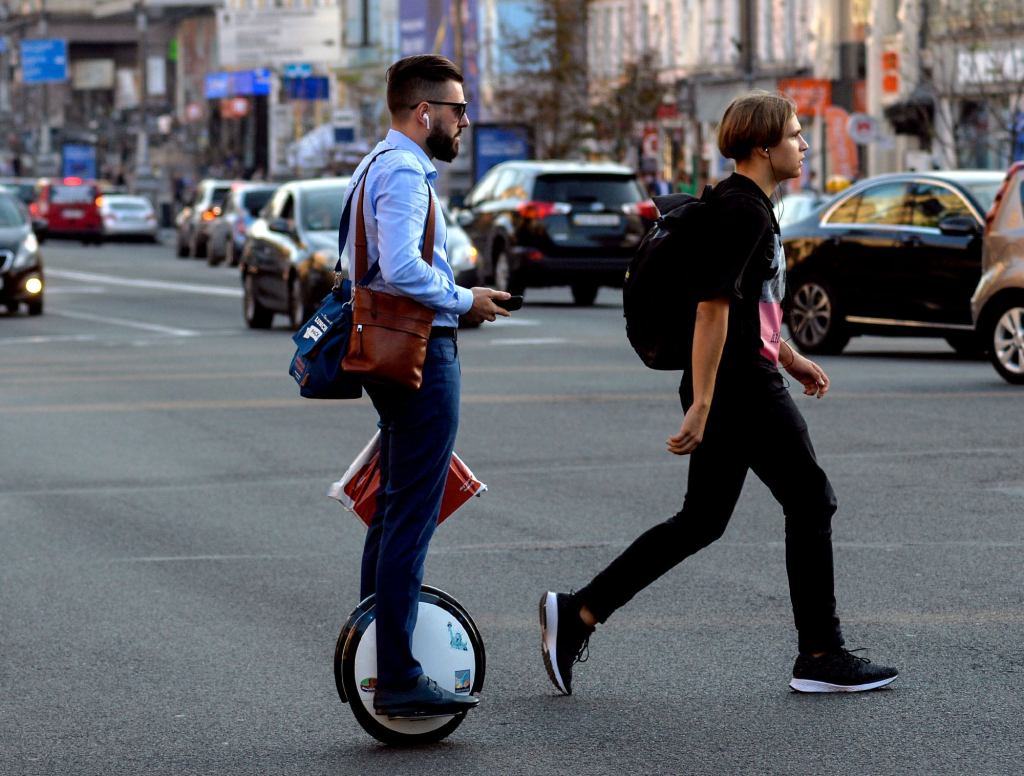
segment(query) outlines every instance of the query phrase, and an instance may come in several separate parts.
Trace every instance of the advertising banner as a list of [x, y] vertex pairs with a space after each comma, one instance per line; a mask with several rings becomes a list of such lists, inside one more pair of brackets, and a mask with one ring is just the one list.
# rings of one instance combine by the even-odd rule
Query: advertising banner
[[220, 64], [226, 67], [279, 66], [295, 62], [337, 64], [341, 63], [341, 7], [336, 4], [319, 6], [259, 9], [225, 9], [217, 11], [217, 33], [220, 55]]
[[526, 125], [494, 124], [481, 125], [473, 124], [473, 181], [477, 181], [491, 168], [504, 161], [530, 159], [531, 153], [530, 130]]
[[97, 156], [95, 146], [82, 144], [64, 144], [62, 150], [63, 165], [62, 166], [62, 177], [75, 177], [83, 179], [94, 179], [98, 178], [97, 169]]
[[439, 54], [449, 58], [459, 66], [465, 79], [464, 88], [466, 97], [470, 102], [468, 113], [472, 122], [478, 117], [478, 107], [472, 102], [479, 99], [479, 13], [478, 0], [400, 0], [399, 50], [402, 57], [420, 54]]

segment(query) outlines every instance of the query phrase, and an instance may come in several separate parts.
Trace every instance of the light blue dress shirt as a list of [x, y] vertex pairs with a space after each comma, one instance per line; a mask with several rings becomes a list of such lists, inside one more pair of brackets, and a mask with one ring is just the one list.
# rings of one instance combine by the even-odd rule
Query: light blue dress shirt
[[[354, 274], [355, 243], [358, 191], [355, 187], [371, 159], [385, 149], [398, 149], [382, 155], [374, 162], [367, 175], [364, 203], [368, 267], [379, 261], [381, 270], [368, 285], [372, 289], [410, 297], [436, 311], [433, 326], [457, 326], [459, 314], [467, 313], [473, 304], [472, 291], [455, 284], [453, 272], [447, 260], [447, 228], [442, 210], [433, 188], [438, 172], [420, 146], [398, 130], [390, 129], [386, 136], [358, 166], [346, 191], [346, 199], [353, 197], [346, 246], [338, 246], [347, 252], [350, 278], [354, 284], [360, 281]], [[422, 260], [421, 254], [428, 210], [428, 196], [434, 198], [435, 218], [435, 234], [432, 267]]]

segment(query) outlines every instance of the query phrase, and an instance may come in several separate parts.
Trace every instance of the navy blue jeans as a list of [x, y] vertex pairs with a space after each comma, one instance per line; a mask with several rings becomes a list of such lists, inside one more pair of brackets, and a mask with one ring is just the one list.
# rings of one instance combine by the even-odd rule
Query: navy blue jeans
[[[829, 480], [817, 461], [806, 424], [777, 371], [755, 368], [741, 376], [720, 375], [702, 442], [690, 456], [687, 489], [682, 511], [645, 532], [576, 596], [601, 621], [675, 565], [723, 536], [749, 470], [767, 485], [784, 510], [786, 561], [792, 607], [801, 652], [828, 651], [844, 644], [836, 608], [830, 521], [838, 506]], [[679, 389], [684, 410], [693, 402], [688, 374]]]
[[423, 671], [412, 653], [412, 637], [418, 613], [418, 600], [429, 542], [435, 529], [457, 431], [460, 394], [460, 371], [456, 341], [442, 338], [429, 340], [421, 388], [417, 391], [382, 385], [365, 386], [380, 417], [382, 482], [375, 513], [366, 537], [361, 570], [361, 599], [375, 593], [378, 684], [385, 687], [401, 687], [416, 679]]

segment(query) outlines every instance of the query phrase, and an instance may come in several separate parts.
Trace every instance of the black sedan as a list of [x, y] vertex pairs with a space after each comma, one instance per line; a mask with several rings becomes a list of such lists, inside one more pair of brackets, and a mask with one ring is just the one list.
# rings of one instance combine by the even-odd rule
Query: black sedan
[[943, 337], [959, 352], [974, 352], [979, 348], [973, 333], [970, 300], [981, 274], [981, 253], [984, 219], [1004, 176], [996, 170], [885, 174], [860, 182], [805, 219], [782, 228], [788, 268], [786, 322], [796, 346], [805, 353], [840, 353], [851, 337], [862, 334]]
[[15, 196], [6, 191], [0, 191], [0, 302], [12, 313], [16, 312], [23, 303], [31, 316], [43, 313], [43, 292], [44, 280], [42, 259], [39, 252], [39, 246], [28, 211]]
[[298, 328], [315, 310], [321, 300], [333, 286], [338, 255], [338, 231], [345, 190], [350, 178], [342, 177], [290, 182], [281, 186], [249, 230], [240, 259], [244, 318], [250, 328], [269, 328], [276, 313], [287, 315], [291, 328]]

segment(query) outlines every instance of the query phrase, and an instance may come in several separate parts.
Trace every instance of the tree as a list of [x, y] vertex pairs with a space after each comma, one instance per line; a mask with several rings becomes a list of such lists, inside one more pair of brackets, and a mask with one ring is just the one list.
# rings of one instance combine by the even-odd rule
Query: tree
[[659, 73], [657, 67], [657, 55], [649, 50], [642, 55], [639, 61], [627, 63], [621, 80], [613, 87], [607, 96], [599, 95], [595, 102], [596, 109], [592, 118], [594, 138], [611, 153], [614, 159], [623, 160], [630, 145], [635, 142], [638, 125], [655, 120], [658, 108], [667, 92], [667, 87], [659, 81]]
[[525, 29], [501, 29], [503, 55], [513, 71], [504, 77], [495, 92], [502, 118], [527, 124], [533, 128], [536, 153], [539, 158], [564, 158], [581, 155], [583, 141], [590, 133], [590, 117], [587, 102], [586, 23], [586, 0], [535, 0], [531, 5], [533, 24]]

